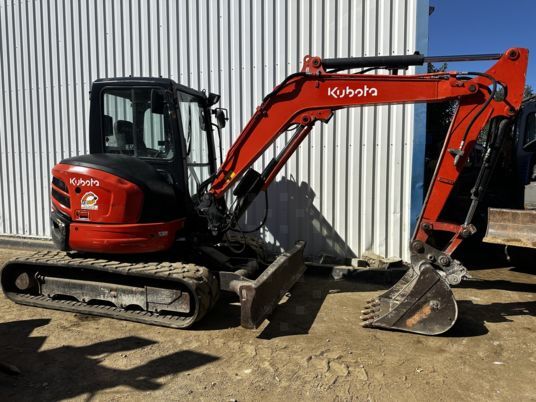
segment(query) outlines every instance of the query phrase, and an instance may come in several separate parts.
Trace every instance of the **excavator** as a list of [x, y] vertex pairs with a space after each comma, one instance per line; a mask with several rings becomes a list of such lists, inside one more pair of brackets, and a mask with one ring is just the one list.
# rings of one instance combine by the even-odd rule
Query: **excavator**
[[[133, 321], [176, 328], [188, 328], [203, 318], [215, 303], [221, 291], [235, 292], [240, 302], [242, 327], [257, 328], [305, 271], [303, 252], [305, 244], [302, 240], [272, 261], [267, 260], [260, 241], [250, 238], [241, 226], [241, 218], [260, 192], [265, 194], [273, 179], [317, 123], [328, 123], [337, 110], [361, 106], [457, 100], [457, 106], [410, 243], [411, 265], [405, 274], [392, 288], [367, 303], [361, 317], [363, 326], [430, 335], [442, 334], [454, 325], [459, 311], [451, 288], [467, 276], [467, 268], [451, 256], [462, 242], [477, 231], [472, 221], [498, 159], [504, 138], [509, 135], [522, 103], [528, 57], [528, 49], [512, 48], [501, 54], [426, 57], [421, 54], [340, 58], [304, 57], [302, 71], [289, 75], [264, 98], [223, 159], [220, 151], [221, 166], [217, 167], [216, 143], [227, 120], [227, 111], [216, 106], [220, 95], [192, 89], [163, 78], [122, 78], [100, 79], [92, 84], [90, 99], [89, 154], [64, 159], [52, 168], [50, 232], [58, 251], [40, 251], [8, 261], [2, 269], [0, 283], [7, 298], [20, 304]], [[487, 133], [484, 160], [471, 192], [471, 204], [460, 221], [447, 220], [442, 213], [484, 127]], [[407, 75], [408, 68], [430, 62], [468, 61], [493, 60], [495, 64], [485, 72], [443, 72]], [[259, 172], [252, 167], [265, 151], [282, 134], [290, 132], [288, 144]]]

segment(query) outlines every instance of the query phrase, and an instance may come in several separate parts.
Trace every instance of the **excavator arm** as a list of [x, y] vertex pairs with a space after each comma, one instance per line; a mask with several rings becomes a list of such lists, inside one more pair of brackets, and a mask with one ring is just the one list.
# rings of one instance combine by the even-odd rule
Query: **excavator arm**
[[[467, 272], [461, 263], [451, 258], [452, 253], [464, 238], [475, 232], [471, 219], [484, 192], [509, 123], [519, 109], [522, 100], [528, 56], [527, 49], [513, 48], [501, 55], [463, 56], [428, 58], [421, 55], [338, 59], [324, 59], [308, 56], [304, 58], [302, 71], [289, 76], [266, 97], [229, 150], [225, 160], [215, 175], [203, 188], [211, 187], [202, 195], [199, 212], [207, 217], [212, 232], [223, 232], [234, 225], [260, 191], [265, 191], [280, 170], [318, 121], [328, 123], [336, 110], [366, 105], [377, 105], [458, 100], [458, 106], [451, 124], [410, 245], [412, 267], [400, 282], [380, 297], [370, 301], [363, 313], [364, 326], [395, 329], [428, 334], [442, 333], [451, 327], [456, 320], [457, 306], [449, 286], [458, 284]], [[471, 193], [472, 203], [463, 222], [442, 221], [442, 212], [479, 135], [489, 123], [491, 137], [483, 165]], [[485, 73], [471, 72], [450, 72], [414, 75], [398, 75], [398, 71], [413, 65], [421, 65], [428, 61], [475, 60], [480, 59], [497, 59], [496, 63]], [[294, 128], [294, 134], [280, 153], [259, 174], [250, 167], [280, 135]], [[233, 191], [238, 200], [233, 211], [226, 211], [218, 201], [241, 179]], [[355, 68], [391, 70], [389, 75], [338, 73]], [[437, 232], [450, 232], [450, 239], [440, 247], [432, 240]]]
[[[294, 126], [301, 126], [303, 131], [299, 136], [292, 140], [283, 155], [290, 156], [298, 139], [305, 137], [304, 131], [308, 131], [317, 121], [328, 122], [336, 110], [364, 105], [416, 102], [438, 101], [452, 99], [471, 94], [469, 87], [465, 82], [458, 81], [454, 75], [432, 76], [384, 76], [325, 73], [318, 70], [317, 74], [300, 73], [287, 80], [273, 91], [259, 107], [245, 128], [229, 150], [226, 158], [212, 184], [211, 191], [217, 198], [225, 193], [235, 181], [280, 135]], [[269, 173], [266, 177], [266, 186], [284, 163], [276, 158], [277, 165], [269, 164]], [[472, 86], [473, 92], [477, 91], [476, 86]], [[305, 62], [310, 62], [306, 57]]]
[[[465, 222], [457, 224], [440, 220], [440, 215], [453, 188], [481, 131], [492, 120], [512, 118], [519, 109], [522, 99], [528, 55], [528, 50], [513, 48], [501, 55], [483, 55], [483, 58], [497, 58], [498, 62], [485, 73], [460, 73], [456, 72], [413, 75], [394, 75], [343, 74], [326, 71], [329, 67], [344, 68], [404, 68], [410, 65], [422, 64], [428, 59], [420, 55], [324, 60], [317, 57], [305, 56], [302, 71], [288, 77], [266, 97], [227, 153], [226, 158], [211, 183], [210, 195], [215, 198], [221, 198], [280, 135], [296, 126], [295, 132], [288, 144], [268, 165], [260, 175], [247, 177], [236, 193], [253, 199], [256, 192], [266, 189], [318, 120], [327, 123], [338, 109], [369, 105], [427, 102], [438, 102], [455, 99], [459, 101], [450, 129], [445, 139], [443, 149], [416, 228], [414, 239], [426, 242], [432, 231], [449, 231], [454, 235], [445, 250], [449, 255], [473, 229], [470, 225], [470, 218], [474, 211], [474, 205], [469, 212]], [[460, 56], [437, 58], [441, 61], [464, 58]], [[503, 86], [502, 98], [491, 98]], [[243, 204], [240, 213], [248, 206]]]

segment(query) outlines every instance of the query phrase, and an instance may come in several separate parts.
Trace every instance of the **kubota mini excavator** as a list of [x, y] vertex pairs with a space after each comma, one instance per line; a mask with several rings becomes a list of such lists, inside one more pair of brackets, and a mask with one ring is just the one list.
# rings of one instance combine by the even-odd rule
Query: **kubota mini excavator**
[[[221, 166], [216, 170], [216, 151], [210, 114], [214, 114], [218, 129], [225, 125], [226, 113], [222, 108], [213, 108], [220, 96], [199, 92], [162, 78], [121, 78], [97, 80], [92, 84], [90, 114], [90, 154], [63, 160], [52, 169], [51, 200], [52, 239], [61, 252], [40, 252], [8, 261], [2, 270], [1, 283], [6, 296], [15, 303], [111, 317], [185, 329], [203, 317], [215, 302], [220, 290], [237, 292], [241, 305], [241, 324], [247, 328], [257, 327], [304, 271], [303, 241], [268, 265], [259, 257], [259, 244], [243, 240], [242, 254], [233, 254], [242, 238], [239, 219], [256, 196], [264, 191], [317, 122], [328, 123], [336, 110], [365, 105], [458, 100], [458, 106], [448, 133], [411, 242], [411, 267], [397, 284], [367, 305], [363, 317], [365, 327], [392, 329], [432, 335], [447, 331], [457, 319], [457, 305], [449, 286], [458, 284], [466, 274], [465, 266], [450, 256], [462, 241], [476, 230], [471, 222], [503, 140], [522, 102], [528, 56], [527, 49], [513, 48], [502, 54], [438, 57], [411, 55], [327, 59], [305, 56], [302, 71], [289, 76], [266, 97], [229, 150]], [[490, 124], [487, 158], [473, 188], [472, 203], [462, 222], [444, 221], [442, 212], [482, 128]], [[398, 71], [429, 62], [483, 59], [497, 61], [487, 72], [447, 72], [399, 76]], [[291, 140], [261, 173], [251, 166], [277, 138], [292, 129]], [[224, 195], [233, 188], [234, 202], [228, 207]], [[367, 74], [367, 71], [385, 69], [388, 74]], [[233, 239], [227, 233], [238, 232]]]

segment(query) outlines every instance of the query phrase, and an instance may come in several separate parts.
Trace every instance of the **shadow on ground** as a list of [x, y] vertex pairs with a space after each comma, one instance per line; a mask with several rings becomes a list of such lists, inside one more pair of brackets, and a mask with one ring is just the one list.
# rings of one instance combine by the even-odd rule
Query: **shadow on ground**
[[[308, 334], [328, 294], [378, 291], [385, 291], [399, 280], [401, 272], [387, 274], [379, 272], [354, 277], [350, 280], [343, 280], [335, 281], [319, 275], [307, 275], [292, 288], [290, 297], [280, 304], [270, 317], [269, 322], [258, 337], [267, 340], [279, 337]], [[523, 315], [536, 315], [536, 302], [519, 302], [507, 303], [495, 302], [488, 304], [476, 304], [471, 301], [460, 299], [458, 303], [459, 314], [458, 319], [453, 328], [443, 336], [450, 337], [468, 337], [485, 335], [488, 331], [486, 323], [506, 322], [511, 321], [508, 317]], [[225, 328], [238, 327], [240, 323], [240, 308], [235, 296], [233, 295], [221, 301], [216, 307], [197, 328], [205, 330], [215, 330]], [[514, 292], [536, 292], [536, 283], [523, 283], [505, 280], [492, 280], [474, 279], [462, 282], [461, 288], [482, 289], [480, 290], [496, 289]], [[359, 314], [362, 306], [355, 306], [355, 326], [360, 324]], [[332, 317], [336, 323], [337, 317]]]
[[[302, 277], [291, 290], [288, 297], [284, 298], [268, 319], [268, 325], [264, 327], [258, 338], [267, 340], [281, 337], [308, 334], [326, 298], [329, 294], [380, 291], [388, 289], [402, 276], [402, 272], [385, 273], [368, 273], [352, 276], [352, 280], [333, 280], [328, 275], [316, 274], [310, 274]], [[215, 330], [240, 326], [240, 307], [235, 295], [230, 295], [219, 302], [214, 309], [196, 328], [203, 330]], [[360, 309], [365, 306], [357, 305], [355, 309], [355, 323], [357, 327], [360, 323]], [[334, 323], [338, 317], [333, 317]]]
[[152, 391], [162, 387], [164, 377], [192, 369], [216, 361], [218, 357], [187, 350], [181, 351], [157, 358], [138, 366], [126, 369], [112, 368], [106, 365], [106, 359], [110, 354], [122, 352], [121, 357], [128, 358], [127, 353], [157, 343], [152, 340], [131, 336], [100, 342], [85, 346], [64, 346], [40, 351], [46, 339], [45, 337], [31, 336], [34, 329], [48, 324], [50, 319], [34, 319], [0, 323], [0, 361], [14, 365], [22, 372], [18, 375], [11, 375], [0, 373], [0, 393], [4, 400], [34, 400], [38, 394], [40, 400], [61, 400], [86, 395], [90, 398], [99, 391], [120, 386], [125, 386], [140, 390]]
[[[260, 339], [270, 339], [285, 336], [308, 334], [327, 296], [331, 294], [342, 293], [349, 293], [382, 290], [388, 289], [394, 282], [391, 277], [388, 279], [383, 275], [378, 276], [374, 282], [367, 282], [351, 280], [343, 280], [333, 281], [316, 275], [314, 276], [308, 276], [301, 280], [293, 289], [291, 293], [291, 297], [283, 304], [279, 305], [270, 318], [270, 321], [259, 336]], [[360, 311], [363, 306], [355, 306], [355, 318], [356, 326], [360, 324]], [[335, 323], [337, 316], [332, 317]]]
[[[388, 276], [384, 274], [367, 281], [345, 280], [333, 280], [326, 276], [312, 275], [307, 275], [301, 278], [291, 290], [288, 297], [284, 297], [269, 318], [269, 323], [258, 337], [262, 339], [269, 339], [284, 336], [307, 334], [312, 326], [327, 296], [334, 293], [345, 293], [362, 292], [387, 289], [395, 282], [392, 275]], [[240, 307], [237, 296], [233, 294], [223, 294], [219, 301], [214, 308], [195, 328], [201, 330], [217, 330], [236, 327], [240, 326]], [[356, 308], [356, 318], [359, 318], [359, 308]]]
[[504, 280], [487, 280], [473, 279], [469, 279], [461, 282], [457, 287], [463, 288], [467, 288], [483, 290], [488, 290], [492, 289], [519, 292], [536, 293], [536, 283], [532, 283], [526, 282], [527, 283]]
[[456, 250], [453, 256], [460, 261], [470, 270], [475, 270], [497, 268], [512, 267], [513, 271], [531, 274], [536, 274], [536, 249], [516, 247], [485, 243], [478, 241], [466, 241]]
[[527, 315], [532, 316], [536, 315], [536, 301], [520, 302], [508, 302], [506, 303], [496, 302], [488, 304], [476, 304], [471, 301], [461, 299], [458, 303], [459, 313], [457, 322], [452, 329], [445, 334], [446, 337], [468, 337], [484, 335], [489, 332], [485, 324], [492, 323], [513, 322], [509, 317]]

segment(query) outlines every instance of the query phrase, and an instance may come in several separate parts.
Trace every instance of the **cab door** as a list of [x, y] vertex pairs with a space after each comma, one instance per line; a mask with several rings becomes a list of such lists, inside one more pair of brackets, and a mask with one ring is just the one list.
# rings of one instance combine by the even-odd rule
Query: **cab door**
[[203, 97], [198, 96], [179, 89], [177, 93], [180, 127], [184, 141], [184, 150], [187, 180], [188, 189], [191, 195], [195, 195], [198, 191], [199, 186], [211, 176], [215, 173], [216, 167], [213, 134], [210, 120], [210, 116], [206, 101]]

